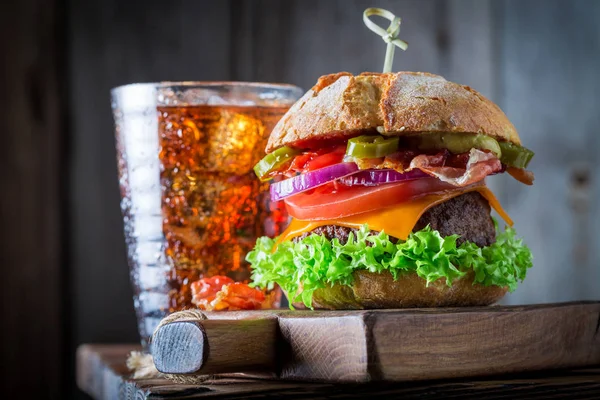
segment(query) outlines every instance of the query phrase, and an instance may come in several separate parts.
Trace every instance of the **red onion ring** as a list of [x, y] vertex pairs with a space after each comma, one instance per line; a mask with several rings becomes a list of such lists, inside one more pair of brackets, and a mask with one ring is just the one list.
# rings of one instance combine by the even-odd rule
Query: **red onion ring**
[[428, 174], [418, 169], [416, 169], [403, 173], [401, 173], [392, 169], [384, 169], [382, 170], [363, 170], [346, 177], [340, 179], [340, 183], [349, 186], [375, 186], [383, 184], [429, 177]]
[[339, 163], [306, 173], [298, 175], [288, 179], [271, 184], [270, 189], [271, 201], [278, 201], [290, 196], [312, 189], [334, 180], [342, 178], [355, 173], [358, 171], [358, 166], [354, 163]]

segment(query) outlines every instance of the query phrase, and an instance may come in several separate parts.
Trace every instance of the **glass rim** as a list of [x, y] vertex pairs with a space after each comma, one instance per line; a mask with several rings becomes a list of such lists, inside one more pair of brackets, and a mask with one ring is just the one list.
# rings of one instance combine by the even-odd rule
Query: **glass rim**
[[286, 83], [251, 82], [245, 81], [162, 81], [160, 82], [150, 82], [130, 83], [114, 87], [110, 91], [113, 95], [131, 88], [163, 88], [176, 87], [199, 88], [224, 87], [246, 87], [256, 89], [271, 89], [290, 90], [297, 91], [301, 96], [304, 92], [304, 90], [298, 86]]

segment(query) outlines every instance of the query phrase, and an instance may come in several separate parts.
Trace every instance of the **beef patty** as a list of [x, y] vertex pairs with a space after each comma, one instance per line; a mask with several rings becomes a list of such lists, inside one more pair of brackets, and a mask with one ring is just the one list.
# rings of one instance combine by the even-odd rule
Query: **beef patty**
[[[495, 242], [495, 228], [490, 215], [491, 209], [487, 200], [477, 192], [469, 192], [453, 198], [435, 206], [426, 211], [417, 222], [413, 231], [418, 231], [429, 225], [443, 236], [455, 234], [461, 235], [456, 241], [459, 245], [466, 241], [472, 242], [481, 247], [487, 246]], [[356, 233], [357, 229], [332, 225], [318, 227], [291, 240], [298, 241], [314, 233], [325, 236], [329, 239], [338, 238], [341, 243], [346, 243], [350, 232]]]

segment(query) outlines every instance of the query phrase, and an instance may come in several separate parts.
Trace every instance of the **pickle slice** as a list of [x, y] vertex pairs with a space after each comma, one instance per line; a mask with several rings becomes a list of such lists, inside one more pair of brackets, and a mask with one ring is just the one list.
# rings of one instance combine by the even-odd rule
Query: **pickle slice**
[[421, 150], [433, 150], [446, 149], [455, 154], [468, 152], [473, 148], [491, 152], [497, 156], [503, 164], [518, 168], [526, 168], [529, 163], [534, 156], [534, 152], [522, 146], [517, 145], [510, 142], [498, 141], [491, 137], [483, 134], [445, 133], [430, 133], [414, 136], [409, 140], [417, 140], [416, 147]]
[[397, 151], [398, 149], [399, 137], [392, 137], [386, 138], [377, 135], [373, 136], [364, 135], [357, 137], [348, 140], [346, 155], [358, 158], [377, 158], [386, 156]]
[[502, 152], [501, 162], [509, 166], [520, 168], [526, 168], [529, 163], [534, 156], [534, 152], [522, 146], [516, 145], [510, 142], [499, 142]]
[[300, 153], [300, 150], [289, 148], [291, 147], [284, 146], [267, 155], [254, 166], [254, 171], [258, 178], [263, 182], [271, 180], [272, 178], [269, 174], [282, 166]]
[[498, 142], [493, 138], [489, 136], [481, 134], [449, 133], [430, 133], [420, 135], [414, 138], [419, 140], [418, 148], [421, 150], [427, 150], [448, 149], [451, 153], [458, 154], [468, 152], [473, 148], [490, 151], [502, 160], [502, 150]]

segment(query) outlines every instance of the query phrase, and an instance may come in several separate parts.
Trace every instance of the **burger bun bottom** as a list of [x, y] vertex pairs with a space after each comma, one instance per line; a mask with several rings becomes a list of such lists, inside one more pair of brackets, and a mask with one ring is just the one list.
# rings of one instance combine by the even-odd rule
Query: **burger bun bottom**
[[[486, 306], [498, 302], [506, 293], [509, 288], [496, 286], [484, 286], [480, 284], [473, 284], [474, 273], [470, 272], [460, 279], [454, 280], [451, 286], [447, 286], [445, 278], [439, 279], [427, 285], [426, 281], [415, 273], [409, 273], [399, 276], [396, 281], [389, 272], [375, 273], [364, 270], [354, 271], [354, 282], [352, 286], [335, 284], [331, 287], [318, 289], [313, 293], [312, 306], [316, 309], [343, 310], [362, 309], [416, 308], [449, 307]], [[302, 303], [293, 303], [296, 308], [305, 308]]]

